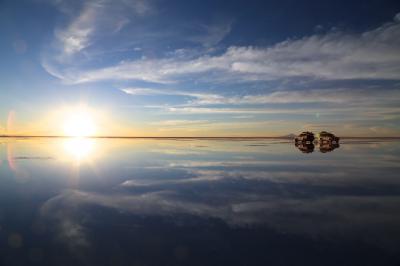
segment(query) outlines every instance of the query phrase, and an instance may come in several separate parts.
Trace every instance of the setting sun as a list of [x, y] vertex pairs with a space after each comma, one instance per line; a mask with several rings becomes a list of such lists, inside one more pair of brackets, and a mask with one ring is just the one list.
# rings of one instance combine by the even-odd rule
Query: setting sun
[[93, 116], [89, 111], [85, 110], [78, 110], [70, 113], [66, 115], [65, 121], [63, 125], [64, 134], [67, 136], [76, 137], [86, 137], [94, 135], [96, 132], [96, 125]]

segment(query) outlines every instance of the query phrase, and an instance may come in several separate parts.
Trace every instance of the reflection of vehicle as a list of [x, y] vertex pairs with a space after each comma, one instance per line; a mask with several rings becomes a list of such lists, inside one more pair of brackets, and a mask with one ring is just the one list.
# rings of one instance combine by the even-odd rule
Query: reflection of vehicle
[[311, 143], [313, 142], [315, 138], [313, 133], [306, 131], [308, 132], [303, 132], [298, 136], [295, 138], [295, 142], [298, 143], [298, 142]]
[[312, 142], [310, 143], [303, 142], [299, 141], [300, 142], [296, 142], [295, 145], [298, 149], [304, 153], [312, 153], [314, 150], [314, 144]]
[[319, 142], [322, 143], [328, 142], [333, 143], [338, 143], [340, 138], [331, 133], [324, 131], [323, 131], [319, 133], [318, 138]]
[[340, 147], [339, 143], [335, 143], [326, 141], [322, 143], [321, 142], [319, 146], [320, 152], [324, 153], [333, 151], [335, 149]]

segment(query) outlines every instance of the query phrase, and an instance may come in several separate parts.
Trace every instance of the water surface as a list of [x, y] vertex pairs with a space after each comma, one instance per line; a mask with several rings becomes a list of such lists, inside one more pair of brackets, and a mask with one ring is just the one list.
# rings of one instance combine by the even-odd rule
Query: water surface
[[400, 140], [343, 140], [338, 147], [296, 147], [291, 141], [276, 139], [230, 140], [163, 139], [22, 139], [0, 138], [0, 265], [400, 265]]

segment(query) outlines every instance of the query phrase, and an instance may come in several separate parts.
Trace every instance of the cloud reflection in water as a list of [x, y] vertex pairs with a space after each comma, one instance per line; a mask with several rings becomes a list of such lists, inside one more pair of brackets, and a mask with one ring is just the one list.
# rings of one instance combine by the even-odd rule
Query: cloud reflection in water
[[[182, 142], [159, 140], [104, 140], [96, 142], [96, 152], [106, 149], [95, 161], [96, 168], [101, 169], [101, 176], [85, 168], [80, 172], [79, 182], [73, 186], [47, 178], [47, 198], [38, 205], [38, 222], [47, 227], [56, 243], [64, 243], [71, 254], [97, 262], [89, 253], [111, 247], [110, 255], [128, 252], [126, 248], [133, 244], [138, 250], [149, 252], [147, 242], [155, 241], [166, 250], [183, 246], [192, 252], [197, 247], [197, 252], [223, 252], [225, 244], [231, 247], [229, 252], [234, 265], [241, 251], [238, 245], [240, 232], [246, 230], [246, 242], [256, 241], [259, 247], [249, 253], [262, 257], [262, 249], [272, 241], [280, 248], [286, 243], [303, 250], [309, 265], [319, 265], [311, 261], [315, 243], [325, 251], [317, 250], [322, 254], [346, 258], [350, 261], [364, 261], [355, 255], [358, 250], [375, 250], [363, 259], [380, 258], [381, 254], [396, 261], [400, 238], [398, 227], [400, 220], [400, 180], [396, 177], [400, 167], [399, 142], [344, 142], [335, 153], [313, 153], [304, 157], [291, 143], [271, 142], [266, 146], [252, 145], [252, 142], [210, 141], [195, 140]], [[33, 164], [47, 167], [47, 171], [37, 172], [25, 165], [25, 169], [33, 175], [31, 183], [43, 184], [44, 180], [36, 177], [55, 168], [68, 179], [67, 163], [57, 160], [33, 160]], [[210, 258], [196, 253], [195, 258], [205, 264]], [[169, 261], [170, 257], [164, 254], [152, 257]], [[121, 249], [115, 254], [112, 245], [118, 245]], [[218, 244], [198, 245], [203, 241]], [[143, 254], [138, 257], [145, 260], [151, 259]], [[172, 245], [172, 238], [181, 243]], [[54, 154], [40, 154], [40, 156], [57, 156]], [[294, 251], [280, 250], [289, 254]]]

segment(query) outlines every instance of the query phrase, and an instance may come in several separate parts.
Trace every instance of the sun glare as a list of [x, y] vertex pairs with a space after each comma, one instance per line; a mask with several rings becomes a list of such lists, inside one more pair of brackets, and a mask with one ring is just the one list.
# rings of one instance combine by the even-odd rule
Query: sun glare
[[67, 116], [64, 123], [64, 133], [66, 136], [75, 137], [86, 137], [93, 136], [96, 132], [96, 126], [92, 115], [88, 111], [84, 110], [79, 110], [70, 113]]
[[88, 159], [92, 153], [94, 148], [94, 141], [93, 139], [83, 138], [71, 138], [73, 139], [68, 139], [64, 141], [64, 148], [67, 154], [76, 161], [82, 161]]

